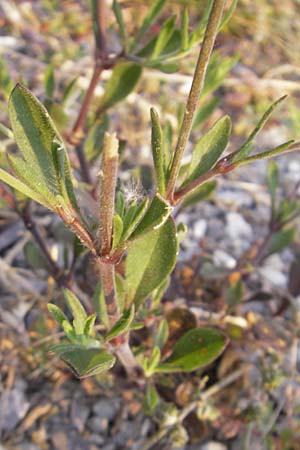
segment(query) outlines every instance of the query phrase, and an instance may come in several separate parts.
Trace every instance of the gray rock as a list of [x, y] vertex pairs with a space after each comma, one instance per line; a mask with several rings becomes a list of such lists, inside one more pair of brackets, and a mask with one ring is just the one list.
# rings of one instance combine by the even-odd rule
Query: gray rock
[[109, 422], [107, 418], [103, 418], [98, 416], [95, 416], [88, 420], [87, 425], [90, 430], [96, 433], [105, 433], [108, 429]]
[[206, 232], [207, 228], [207, 224], [206, 220], [202, 219], [200, 219], [193, 223], [193, 234], [196, 239], [200, 239], [203, 238]]
[[233, 269], [235, 268], [237, 263], [235, 259], [230, 255], [224, 251], [220, 249], [216, 249], [213, 255], [213, 262], [216, 267], [220, 268]]
[[241, 214], [235, 212], [231, 212], [227, 214], [227, 218], [226, 231], [227, 235], [233, 240], [241, 238], [246, 238], [248, 239], [252, 237], [252, 228], [249, 223], [245, 220]]
[[104, 418], [110, 421], [114, 419], [120, 407], [120, 403], [118, 399], [114, 398], [110, 399], [102, 399], [97, 402], [93, 407], [93, 413], [100, 418]]
[[23, 391], [24, 385], [16, 385], [12, 390], [3, 392], [0, 398], [0, 430], [10, 431], [15, 428], [19, 421], [23, 419], [29, 409], [30, 405], [25, 396]]

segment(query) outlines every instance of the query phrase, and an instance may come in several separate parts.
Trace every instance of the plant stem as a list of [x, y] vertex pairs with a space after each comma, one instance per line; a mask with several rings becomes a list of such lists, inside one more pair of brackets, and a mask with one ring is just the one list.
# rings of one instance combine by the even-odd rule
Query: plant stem
[[117, 184], [118, 164], [118, 151], [119, 143], [115, 134], [105, 133], [103, 147], [103, 152], [101, 172], [102, 179], [101, 183], [100, 202], [100, 215], [99, 217], [100, 223], [98, 231], [98, 239], [100, 243], [100, 255], [104, 256], [108, 256], [111, 250], [112, 241], [114, 208], [116, 184]]
[[102, 174], [100, 197], [100, 208], [98, 236], [100, 260], [99, 263], [100, 275], [104, 292], [107, 311], [111, 326], [118, 320], [119, 316], [118, 305], [115, 290], [115, 269], [114, 265], [109, 259], [112, 243], [114, 206], [115, 192], [117, 180], [118, 162], [118, 141], [115, 134], [105, 133], [103, 149], [102, 165], [101, 170]]
[[105, 16], [106, 18], [105, 9], [105, 0], [96, 0], [92, 2], [93, 16], [93, 24], [95, 39], [95, 46], [94, 67], [92, 77], [77, 118], [70, 134], [68, 137], [68, 141], [73, 145], [75, 145], [76, 154], [81, 168], [83, 180], [91, 185], [92, 181], [88, 164], [86, 160], [85, 155], [80, 144], [82, 137], [84, 126], [87, 116], [94, 94], [97, 85], [101, 75], [102, 71], [107, 63], [107, 57], [105, 45], [106, 38], [105, 37]]
[[178, 139], [175, 151], [167, 189], [167, 197], [172, 204], [175, 186], [180, 167], [181, 162], [191, 130], [195, 111], [196, 111], [203, 86], [208, 65], [218, 31], [218, 28], [221, 20], [223, 9], [225, 4], [225, 0], [214, 0], [208, 21], [202, 45], [200, 51], [194, 75], [192, 84], [187, 103], [183, 120]]

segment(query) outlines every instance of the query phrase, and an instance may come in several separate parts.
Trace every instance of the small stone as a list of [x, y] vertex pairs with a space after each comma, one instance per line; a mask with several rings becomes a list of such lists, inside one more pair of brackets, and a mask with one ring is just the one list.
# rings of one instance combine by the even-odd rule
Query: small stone
[[98, 416], [95, 416], [88, 420], [87, 425], [91, 431], [95, 432], [96, 433], [104, 433], [107, 431], [109, 423], [107, 418], [102, 418]]
[[238, 213], [234, 212], [230, 212], [227, 216], [226, 232], [231, 239], [234, 240], [238, 238], [251, 238], [252, 234], [252, 228], [248, 222], [243, 218], [243, 216]]
[[206, 220], [202, 219], [200, 219], [193, 223], [193, 234], [196, 239], [200, 239], [203, 238], [206, 232], [207, 228], [207, 224]]
[[200, 447], [199, 446], [199, 450], [227, 450], [227, 448], [224, 444], [216, 442], [217, 441], [210, 441]]
[[259, 270], [260, 274], [273, 284], [276, 286], [281, 287], [286, 287], [287, 283], [287, 276], [283, 273], [275, 268], [264, 266]]
[[10, 431], [14, 429], [20, 420], [24, 418], [30, 406], [29, 402], [26, 399], [23, 390], [23, 386], [20, 384], [15, 386], [12, 390], [3, 392], [0, 398], [0, 429], [7, 431]]
[[99, 401], [93, 406], [93, 410], [94, 414], [100, 418], [104, 418], [110, 421], [114, 419], [120, 406], [119, 400], [115, 398], [111, 398], [113, 399], [103, 399]]
[[235, 259], [230, 255], [224, 251], [222, 250], [218, 249], [214, 251], [213, 258], [213, 262], [216, 267], [220, 268], [233, 269], [235, 268], [237, 263]]

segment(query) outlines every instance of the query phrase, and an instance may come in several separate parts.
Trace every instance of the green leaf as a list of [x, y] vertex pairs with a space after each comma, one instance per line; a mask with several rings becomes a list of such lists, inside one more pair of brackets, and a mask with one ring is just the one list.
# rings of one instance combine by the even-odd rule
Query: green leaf
[[112, 248], [115, 249], [117, 248], [120, 242], [122, 236], [123, 230], [123, 221], [119, 215], [118, 214], [114, 214], [113, 219], [113, 243]]
[[[140, 40], [144, 37], [147, 32], [149, 28], [156, 18], [158, 16], [165, 5], [167, 0], [156, 0], [152, 5], [147, 14], [142, 24], [142, 25], [135, 38], [135, 41], [133, 45], [134, 46], [137, 44], [135, 43], [139, 44]], [[131, 51], [133, 50], [131, 47]]]
[[149, 201], [147, 197], [135, 208], [134, 212], [130, 218], [130, 221], [126, 214], [124, 222], [124, 226], [122, 238], [122, 242], [128, 240], [133, 232], [141, 221], [147, 209]]
[[159, 121], [159, 117], [157, 111], [153, 108], [150, 109], [152, 127], [151, 140], [152, 153], [154, 165], [156, 180], [157, 189], [160, 194], [163, 195], [165, 194], [165, 185], [166, 179], [165, 181], [164, 164], [163, 146], [162, 137], [162, 130]]
[[132, 243], [129, 247], [126, 262], [127, 301], [127, 305], [135, 303], [137, 309], [143, 302], [167, 277], [171, 272], [175, 265], [178, 248], [176, 236], [176, 229], [172, 218], [168, 218], [166, 222], [161, 226], [149, 232], [144, 236]]
[[130, 240], [138, 238], [152, 230], [160, 228], [166, 221], [172, 212], [173, 208], [160, 194], [156, 194], [152, 200], [143, 218], [135, 230], [130, 236]]
[[163, 25], [159, 34], [158, 35], [153, 52], [150, 59], [154, 59], [158, 57], [163, 51], [171, 38], [174, 31], [176, 16], [172, 16], [166, 20]]
[[24, 249], [23, 249], [26, 260], [29, 264], [29, 265], [35, 269], [49, 269], [47, 262], [43, 254], [38, 246], [34, 243], [30, 241], [25, 244]]
[[29, 91], [18, 83], [11, 94], [9, 102], [9, 114], [15, 139], [19, 147], [22, 158], [9, 154], [8, 159], [17, 176], [45, 200], [41, 203], [54, 210], [58, 203], [57, 196], [62, 195], [68, 209], [70, 205], [79, 213], [79, 210], [73, 188], [70, 165], [67, 153], [62, 139], [48, 113], [42, 104]]
[[271, 198], [272, 209], [274, 209], [275, 204], [276, 192], [279, 180], [279, 172], [278, 167], [275, 161], [271, 160], [268, 165], [267, 174], [267, 183]]
[[171, 355], [162, 363], [156, 368], [156, 372], [165, 372], [167, 373], [180, 371], [187, 372], [198, 369], [209, 364], [217, 358], [223, 351], [227, 343], [227, 339], [224, 334], [217, 330], [212, 328], [197, 328], [189, 331], [177, 342]]
[[96, 121], [90, 128], [88, 132], [85, 140], [83, 149], [85, 154], [88, 161], [93, 162], [99, 157], [102, 152], [105, 132], [108, 131], [109, 119], [106, 114], [101, 117], [101, 120]]
[[248, 157], [252, 150], [253, 146], [253, 142], [255, 138], [259, 132], [264, 126], [277, 106], [286, 98], [286, 94], [273, 103], [265, 112], [255, 127], [252, 131], [249, 136], [239, 149], [234, 153], [234, 157], [232, 158], [232, 162], [238, 162]]
[[55, 86], [54, 67], [51, 65], [49, 65], [46, 70], [45, 73], [44, 78], [45, 90], [47, 97], [52, 98], [54, 93]]
[[92, 334], [94, 327], [95, 322], [97, 315], [95, 312], [94, 314], [92, 314], [85, 319], [84, 326], [84, 335], [88, 337], [89, 336]]
[[78, 298], [69, 290], [65, 288], [66, 289], [63, 289], [64, 296], [67, 302], [69, 310], [70, 310], [74, 318], [73, 323], [74, 328], [77, 335], [81, 335], [84, 334], [84, 328], [87, 315], [85, 311]]
[[96, 311], [99, 319], [105, 326], [107, 329], [109, 326], [109, 321], [106, 307], [104, 294], [102, 286], [100, 282], [98, 282], [92, 297], [92, 301], [94, 308]]
[[[270, 150], [255, 154], [244, 159], [236, 161], [233, 164], [234, 167], [242, 166], [243, 165], [263, 159], [268, 158], [270, 158], [278, 155], [284, 153], [284, 152], [294, 150], [290, 148], [295, 142], [294, 140], [290, 140]], [[230, 157], [230, 161], [231, 163], [231, 159]]]
[[150, 382], [147, 382], [146, 386], [145, 401], [145, 405], [147, 412], [148, 410], [151, 414], [157, 405], [159, 400], [159, 397], [154, 385]]
[[17, 83], [11, 94], [9, 102], [9, 114], [15, 139], [23, 158], [35, 173], [39, 174], [38, 183], [36, 183], [36, 188], [39, 193], [45, 196], [50, 195], [58, 195], [60, 192], [52, 159], [52, 143], [55, 138], [62, 141], [57, 130], [48, 113], [41, 103], [33, 96], [29, 90]]
[[229, 116], [224, 116], [216, 122], [210, 130], [205, 134], [201, 138], [197, 143], [192, 154], [192, 159], [189, 167], [188, 176], [183, 185], [185, 186], [211, 169], [215, 164], [225, 149], [228, 143], [231, 131], [231, 121]]
[[50, 313], [58, 323], [59, 324], [62, 326], [63, 322], [69, 322], [66, 316], [61, 309], [54, 304], [50, 303], [48, 303], [47, 306], [48, 310]]
[[210, 195], [214, 192], [215, 188], [216, 190], [217, 182], [213, 180], [214, 181], [209, 181], [201, 185], [197, 188], [190, 194], [186, 196], [181, 204], [180, 209], [188, 208], [189, 207], [193, 206], [201, 201], [205, 200], [210, 197]]
[[13, 188], [17, 190], [30, 198], [39, 203], [47, 208], [52, 209], [52, 204], [47, 201], [43, 196], [36, 192], [28, 186], [7, 172], [0, 168], [0, 180], [4, 181], [6, 183]]
[[203, 104], [201, 106], [197, 112], [196, 113], [193, 123], [193, 127], [192, 129], [194, 130], [207, 120], [207, 119], [214, 111], [220, 102], [220, 98], [218, 97], [212, 97], [212, 98], [208, 100]]
[[111, 340], [130, 329], [130, 326], [134, 318], [135, 310], [134, 304], [133, 306], [132, 304], [131, 308], [124, 312], [120, 319], [117, 321], [115, 325], [111, 328], [105, 337], [105, 341], [107, 342]]
[[122, 191], [118, 191], [115, 206], [115, 212], [123, 219], [125, 211], [126, 202], [125, 201], [124, 195]]
[[119, 102], [128, 96], [132, 92], [136, 85], [142, 73], [142, 69], [139, 65], [127, 62], [116, 65], [109, 80], [108, 80], [103, 97], [100, 99], [100, 103], [96, 114], [97, 116], [102, 114], [106, 110], [115, 104]]
[[292, 243], [294, 238], [294, 233], [295, 233], [293, 228], [291, 228], [287, 229], [281, 230], [273, 234], [270, 244], [268, 252], [268, 255], [281, 252], [286, 247]]
[[215, 51], [212, 55], [211, 59], [209, 63], [206, 75], [204, 86], [200, 97], [202, 101], [209, 94], [215, 91], [221, 85], [237, 62], [239, 58], [237, 55], [230, 57], [226, 57], [220, 56], [219, 52]]
[[145, 360], [144, 368], [144, 372], [146, 377], [150, 377], [154, 373], [156, 368], [159, 363], [161, 356], [161, 352], [159, 347], [155, 346], [152, 351], [152, 353], [150, 357], [146, 362]]
[[122, 11], [119, 4], [118, 0], [113, 0], [113, 3], [112, 8], [117, 21], [122, 44], [125, 51], [127, 54], [128, 42], [126, 30], [123, 19]]
[[154, 338], [154, 345], [161, 349], [162, 349], [167, 341], [169, 334], [169, 326], [167, 320], [163, 319], [159, 324], [157, 332]]
[[101, 373], [102, 372], [110, 369], [115, 364], [116, 358], [112, 354], [102, 351], [98, 349], [90, 349], [78, 346], [70, 345], [62, 347], [63, 346], [57, 346], [52, 348], [51, 351], [58, 355], [62, 361], [64, 361], [72, 370], [78, 378], [83, 378]]
[[182, 16], [182, 20], [181, 29], [182, 27], [181, 33], [182, 31], [181, 38], [182, 40], [181, 49], [183, 52], [187, 51], [189, 47], [189, 29], [188, 31], [189, 25], [189, 17], [188, 10], [189, 9], [185, 8]]

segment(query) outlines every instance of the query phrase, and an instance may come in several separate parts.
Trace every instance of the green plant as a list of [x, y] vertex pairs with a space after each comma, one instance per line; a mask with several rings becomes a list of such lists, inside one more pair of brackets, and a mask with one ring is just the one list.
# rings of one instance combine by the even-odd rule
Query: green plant
[[[77, 297], [72, 292], [72, 269], [65, 273], [54, 262], [31, 217], [27, 200], [23, 198], [18, 203], [12, 193], [2, 186], [3, 197], [14, 209], [18, 210], [25, 224], [33, 233], [46, 258], [51, 272], [62, 288], [73, 319], [72, 323], [61, 309], [51, 303], [48, 308], [65, 333], [66, 340], [51, 348], [79, 377], [85, 377], [112, 368], [118, 358], [130, 376], [134, 377], [142, 372], [146, 379], [161, 372], [192, 371], [210, 364], [227, 345], [227, 338], [221, 331], [207, 327], [191, 329], [179, 339], [166, 357], [162, 352], [169, 330], [165, 322], [158, 324], [158, 335], [152, 349], [144, 354], [134, 355], [129, 340], [132, 331], [142, 326], [148, 298], [157, 306], [168, 284], [168, 279], [175, 265], [178, 251], [177, 230], [173, 216], [175, 206], [191, 204], [210, 192], [212, 179], [229, 172], [242, 165], [298, 148], [292, 140], [264, 152], [252, 155], [254, 139], [283, 97], [270, 106], [245, 142], [236, 150], [222, 157], [230, 139], [231, 123], [229, 116], [222, 117], [196, 142], [189, 164], [182, 166], [182, 159], [194, 122], [200, 123], [199, 101], [210, 88], [204, 84], [216, 36], [220, 27], [227, 22], [235, 7], [235, 0], [222, 20], [224, 0], [211, 0], [201, 24], [189, 34], [187, 10], [183, 15], [181, 28], [177, 28], [175, 18], [167, 18], [159, 32], [142, 47], [139, 41], [147, 32], [167, 1], [155, 1], [134, 40], [127, 36], [119, 3], [114, 0], [113, 7], [123, 48], [119, 54], [111, 56], [106, 48], [105, 13], [103, 0], [92, 0], [91, 4], [96, 46], [94, 72], [73, 130], [66, 137], [67, 142], [75, 146], [83, 182], [93, 185], [90, 164], [102, 153], [99, 210], [98, 218], [82, 213], [76, 191], [76, 186], [63, 137], [44, 107], [29, 90], [20, 84], [16, 85], [9, 97], [9, 113], [13, 134], [21, 155], [8, 154], [7, 159], [11, 172], [0, 168], [0, 179], [12, 188], [49, 209], [59, 216], [74, 235], [74, 254], [76, 258], [86, 249], [90, 252], [100, 272], [100, 281], [95, 297], [98, 315], [88, 314]], [[161, 125], [158, 114], [153, 107], [150, 112], [152, 133], [151, 142], [156, 189], [154, 195], [128, 203], [117, 182], [120, 151], [116, 134], [107, 132], [106, 111], [127, 96], [133, 89], [141, 75], [142, 66], [169, 72], [177, 70], [176, 62], [198, 42], [202, 42], [190, 92], [180, 123], [176, 147], [173, 151]], [[92, 98], [102, 70], [112, 69], [112, 74], [95, 111], [92, 140], [97, 143], [89, 154], [85, 153], [81, 144]], [[49, 70], [46, 77], [46, 89], [50, 96], [53, 90], [53, 72]], [[94, 325], [97, 317], [106, 330], [100, 334]], [[116, 270], [121, 260], [126, 262], [124, 271]], [[90, 200], [97, 198], [95, 189], [89, 189]], [[211, 79], [212, 89], [220, 81]], [[10, 137], [12, 131], [3, 129]], [[270, 174], [270, 184], [274, 183]], [[151, 398], [156, 394], [149, 392]]]

